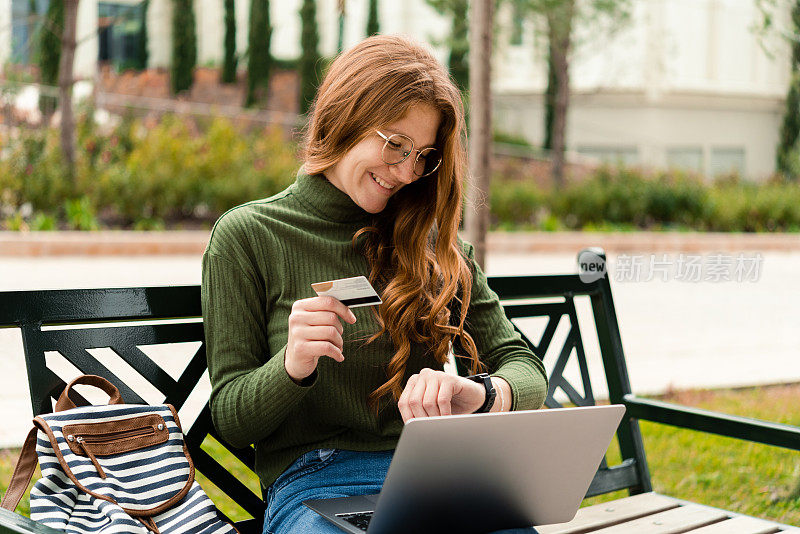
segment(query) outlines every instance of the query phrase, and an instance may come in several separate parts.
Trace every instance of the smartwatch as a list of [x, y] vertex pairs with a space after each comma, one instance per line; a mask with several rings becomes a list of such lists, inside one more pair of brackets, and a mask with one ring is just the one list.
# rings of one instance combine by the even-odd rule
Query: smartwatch
[[483, 405], [474, 412], [472, 413], [485, 413], [490, 411], [494, 403], [495, 398], [497, 394], [490, 377], [486, 372], [478, 374], [465, 377], [465, 378], [484, 385], [486, 392], [486, 397]]

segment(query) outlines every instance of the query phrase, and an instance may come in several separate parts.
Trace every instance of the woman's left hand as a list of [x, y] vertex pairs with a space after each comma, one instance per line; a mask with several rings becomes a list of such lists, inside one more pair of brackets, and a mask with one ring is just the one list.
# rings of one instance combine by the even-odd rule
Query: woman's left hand
[[472, 413], [483, 405], [486, 397], [486, 390], [484, 386], [468, 379], [425, 367], [417, 374], [412, 375], [409, 379], [398, 402], [398, 407], [404, 422], [416, 417], [455, 415]]

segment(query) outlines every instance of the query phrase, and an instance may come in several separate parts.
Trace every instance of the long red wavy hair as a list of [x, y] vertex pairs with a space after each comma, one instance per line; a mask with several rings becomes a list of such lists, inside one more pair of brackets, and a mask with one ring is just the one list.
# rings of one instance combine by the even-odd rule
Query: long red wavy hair
[[448, 359], [451, 345], [458, 339], [466, 352], [472, 373], [483, 368], [473, 338], [463, 329], [471, 295], [472, 275], [456, 240], [462, 212], [462, 197], [466, 168], [464, 111], [460, 92], [444, 68], [427, 49], [405, 37], [377, 35], [366, 39], [337, 57], [330, 66], [313, 102], [305, 135], [303, 160], [307, 174], [321, 174], [340, 160], [346, 152], [376, 129], [401, 119], [412, 105], [423, 103], [431, 106], [442, 114], [435, 145], [442, 151], [442, 162], [436, 173], [408, 184], [391, 197], [385, 209], [373, 217], [371, 225], [361, 229], [353, 236], [353, 246], [357, 248], [360, 235], [365, 237], [360, 245], [370, 265], [370, 281], [381, 293], [383, 302], [374, 314], [381, 329], [368, 339], [368, 344], [387, 332], [397, 349], [387, 365], [387, 381], [370, 395], [369, 404], [377, 409], [382, 398], [391, 395], [397, 402], [402, 392], [412, 343], [423, 343], [436, 362], [443, 365]]

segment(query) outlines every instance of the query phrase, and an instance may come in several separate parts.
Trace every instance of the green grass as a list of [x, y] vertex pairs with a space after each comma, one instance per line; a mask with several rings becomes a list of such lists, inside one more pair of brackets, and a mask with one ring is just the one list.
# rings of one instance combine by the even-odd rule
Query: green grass
[[[707, 505], [792, 525], [800, 525], [800, 452], [643, 421], [640, 423], [654, 491], [667, 495]], [[672, 393], [661, 398], [666, 401], [731, 414], [800, 426], [800, 385], [789, 385], [729, 390], [699, 390]], [[625, 496], [624, 491], [585, 500], [584, 506]], [[609, 463], [613, 465], [619, 462], [619, 451], [615, 440], [609, 451]]]
[[[800, 523], [800, 452], [792, 451], [642, 421], [641, 426], [654, 490], [660, 493], [703, 504], [793, 525]], [[800, 384], [731, 390], [697, 390], [671, 393], [662, 397], [666, 401], [737, 415], [800, 426]], [[210, 438], [202, 445], [205, 451], [221, 460], [236, 477], [258, 494], [259, 481], [217, 442]], [[237, 520], [248, 518], [247, 514], [226, 498], [200, 474], [197, 480], [223, 512]], [[0, 450], [0, 488], [4, 492], [12, 473], [18, 450]], [[626, 492], [616, 492], [585, 500], [585, 506], [626, 496]], [[608, 457], [611, 466], [619, 462], [619, 451], [615, 441], [609, 451]], [[28, 515], [28, 498], [26, 494], [18, 511]]]

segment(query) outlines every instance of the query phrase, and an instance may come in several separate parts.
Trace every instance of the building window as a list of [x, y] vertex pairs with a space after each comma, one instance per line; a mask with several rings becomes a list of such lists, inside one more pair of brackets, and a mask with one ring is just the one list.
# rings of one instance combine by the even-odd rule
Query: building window
[[745, 170], [745, 151], [743, 147], [713, 147], [711, 150], [711, 157], [710, 161], [711, 165], [711, 176], [716, 176], [724, 174], [734, 174], [743, 175]]
[[639, 160], [638, 148], [634, 146], [578, 146], [577, 153], [597, 159], [604, 163], [619, 165], [634, 165], [638, 164]]
[[698, 146], [696, 147], [675, 147], [667, 149], [666, 160], [668, 167], [684, 170], [693, 171], [700, 173], [704, 173], [704, 167], [703, 148]]
[[125, 4], [109, 2], [98, 2], [99, 61], [109, 63], [119, 70], [124, 70], [130, 68], [140, 69], [145, 67], [144, 58], [140, 57], [141, 51], [140, 43], [143, 38], [144, 18], [144, 2], [137, 4]]
[[36, 53], [36, 43], [43, 19], [49, 5], [49, 0], [12, 0], [11, 4], [12, 22], [11, 53], [10, 62], [25, 64], [39, 62]]

